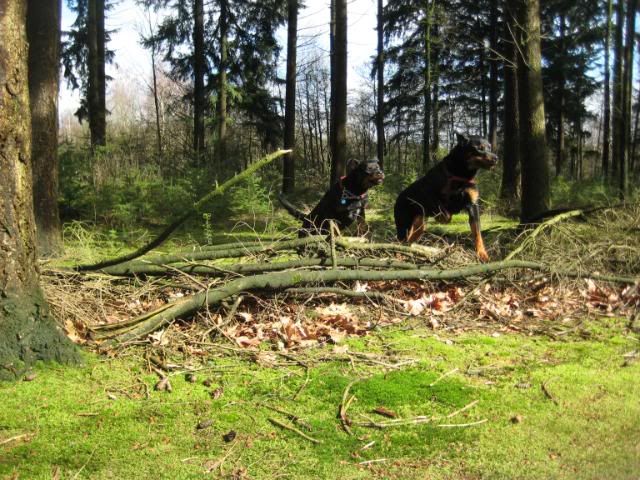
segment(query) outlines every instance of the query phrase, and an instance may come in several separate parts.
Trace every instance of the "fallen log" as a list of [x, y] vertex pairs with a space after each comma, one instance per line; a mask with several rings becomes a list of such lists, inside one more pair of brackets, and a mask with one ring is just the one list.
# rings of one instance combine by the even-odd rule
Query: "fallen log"
[[[325, 236], [317, 235], [301, 238], [267, 243], [245, 244], [229, 244], [228, 248], [211, 250], [210, 249], [162, 255], [143, 259], [133, 262], [127, 262], [99, 269], [102, 273], [114, 275], [151, 274], [160, 270], [149, 266], [161, 266], [181, 264], [178, 268], [184, 269], [186, 262], [235, 258], [259, 254], [272, 254], [283, 251], [312, 247], [325, 251], [330, 250]], [[343, 238], [335, 238], [335, 244], [343, 250], [348, 251], [375, 252], [379, 253], [383, 252], [398, 253], [430, 261], [434, 261], [443, 255], [443, 251], [437, 248], [418, 245], [402, 245], [387, 243], [365, 243], [360, 241]], [[250, 273], [251, 269], [242, 272], [242, 267], [238, 265], [239, 271], [236, 273]], [[184, 270], [190, 273], [199, 273], [191, 270]], [[215, 267], [211, 267], [210, 271], [214, 271]], [[167, 269], [163, 268], [163, 272], [167, 273]]]
[[104, 328], [94, 327], [95, 339], [114, 337], [111, 344], [130, 342], [165, 326], [176, 319], [188, 316], [206, 306], [213, 306], [230, 297], [249, 290], [277, 290], [312, 283], [343, 281], [436, 280], [455, 279], [478, 275], [486, 275], [500, 270], [522, 268], [538, 270], [549, 270], [546, 265], [536, 262], [512, 260], [508, 261], [477, 264], [446, 270], [437, 269], [391, 270], [341, 270], [335, 269], [315, 271], [301, 270], [270, 273], [235, 279], [228, 282], [221, 287], [197, 293], [190, 297], [123, 323], [123, 329], [118, 329], [119, 324], [112, 324], [108, 327], [110, 331], [101, 333]]
[[[287, 261], [223, 265], [209, 265], [189, 263], [172, 264], [170, 268], [163, 264], [148, 263], [144, 261], [132, 262], [105, 268], [100, 272], [114, 276], [159, 276], [170, 275], [181, 272], [192, 275], [199, 275], [211, 277], [221, 277], [229, 275], [244, 275], [303, 268], [322, 267], [332, 266], [332, 259], [327, 257], [319, 258], [304, 258]], [[413, 263], [390, 260], [382, 260], [367, 258], [336, 257], [338, 267], [361, 267], [409, 270], [419, 268], [419, 266]]]

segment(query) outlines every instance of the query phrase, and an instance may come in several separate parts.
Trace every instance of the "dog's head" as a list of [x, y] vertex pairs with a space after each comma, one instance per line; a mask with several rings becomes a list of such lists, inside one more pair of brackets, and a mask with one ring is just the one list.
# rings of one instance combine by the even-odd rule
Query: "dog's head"
[[369, 160], [362, 160], [350, 159], [347, 165], [347, 176], [351, 179], [365, 191], [374, 186], [382, 184], [385, 176], [380, 166], [377, 157]]
[[464, 159], [468, 168], [472, 170], [483, 169], [491, 169], [498, 163], [498, 157], [492, 151], [491, 144], [485, 139], [479, 136], [467, 135], [457, 133], [457, 148], [461, 150]]

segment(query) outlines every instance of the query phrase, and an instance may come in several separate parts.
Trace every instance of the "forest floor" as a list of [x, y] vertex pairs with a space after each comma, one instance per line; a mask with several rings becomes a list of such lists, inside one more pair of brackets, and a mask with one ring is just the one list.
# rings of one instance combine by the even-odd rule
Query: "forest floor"
[[[180, 276], [181, 284], [163, 279], [111, 279], [97, 273], [81, 276], [62, 273], [62, 267], [122, 252], [123, 244], [112, 235], [101, 236], [77, 224], [68, 228], [66, 257], [43, 265], [44, 288], [67, 333], [86, 351], [84, 367], [39, 366], [21, 382], [0, 385], [0, 478], [43, 479], [327, 478], [444, 479], [637, 479], [640, 468], [640, 335], [637, 318], [640, 295], [636, 286], [520, 271], [453, 282], [372, 282], [342, 286], [364, 291], [382, 291], [397, 299], [398, 304], [324, 294], [304, 297], [258, 293], [247, 294], [235, 310], [230, 306], [179, 321], [124, 348], [107, 348], [91, 339], [91, 326], [121, 321], [189, 294], [202, 280]], [[638, 209], [602, 213], [556, 225], [532, 239], [501, 217], [483, 216], [489, 254], [500, 259], [517, 246], [524, 246], [519, 258], [540, 260], [560, 270], [639, 277]], [[465, 217], [459, 216], [450, 225], [434, 228], [424, 242], [447, 249], [443, 267], [474, 263]], [[280, 236], [291, 223], [284, 219], [262, 223], [249, 217], [231, 236], [237, 241]], [[164, 248], [171, 251], [207, 237], [208, 242], [227, 243], [230, 235], [211, 234], [229, 226], [213, 225], [194, 235], [184, 235]], [[385, 239], [390, 236], [388, 211], [379, 210], [369, 217], [374, 228]]]

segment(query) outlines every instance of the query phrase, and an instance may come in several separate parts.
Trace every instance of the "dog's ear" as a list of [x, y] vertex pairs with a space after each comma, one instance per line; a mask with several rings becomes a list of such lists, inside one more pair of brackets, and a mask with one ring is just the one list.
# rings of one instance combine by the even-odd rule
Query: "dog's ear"
[[466, 145], [469, 143], [469, 138], [463, 134], [458, 132], [456, 132], [457, 145], [461, 146], [465, 146]]
[[360, 165], [361, 161], [353, 158], [352, 158], [347, 161], [346, 169], [347, 173], [348, 173], [354, 170]]

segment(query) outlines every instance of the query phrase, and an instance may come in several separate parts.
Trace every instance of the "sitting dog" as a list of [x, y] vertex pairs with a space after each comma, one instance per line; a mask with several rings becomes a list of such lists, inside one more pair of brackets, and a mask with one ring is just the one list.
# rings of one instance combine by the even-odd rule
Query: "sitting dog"
[[332, 185], [312, 211], [308, 214], [302, 213], [280, 195], [279, 199], [284, 208], [295, 217], [302, 220], [302, 226], [298, 236], [303, 237], [314, 231], [324, 235], [329, 233], [329, 221], [333, 220], [339, 229], [348, 228], [355, 220], [357, 227], [357, 235], [363, 235], [367, 233], [368, 229], [365, 218], [365, 208], [368, 203], [368, 189], [381, 184], [384, 179], [384, 174], [380, 167], [377, 158], [366, 161], [350, 160], [347, 166], [348, 174]]
[[452, 214], [457, 213], [464, 209], [468, 210], [470, 227], [474, 240], [477, 256], [482, 261], [487, 261], [488, 257], [481, 234], [479, 205], [478, 207], [479, 192], [474, 177], [479, 169], [489, 169], [495, 166], [498, 160], [497, 156], [491, 152], [491, 147], [487, 140], [477, 136], [467, 136], [457, 133], [457, 145], [444, 159], [428, 171], [426, 175], [416, 181], [399, 194], [394, 207], [394, 214], [398, 240], [409, 243], [416, 242], [425, 231], [426, 217], [433, 217], [442, 224], [450, 222]]

